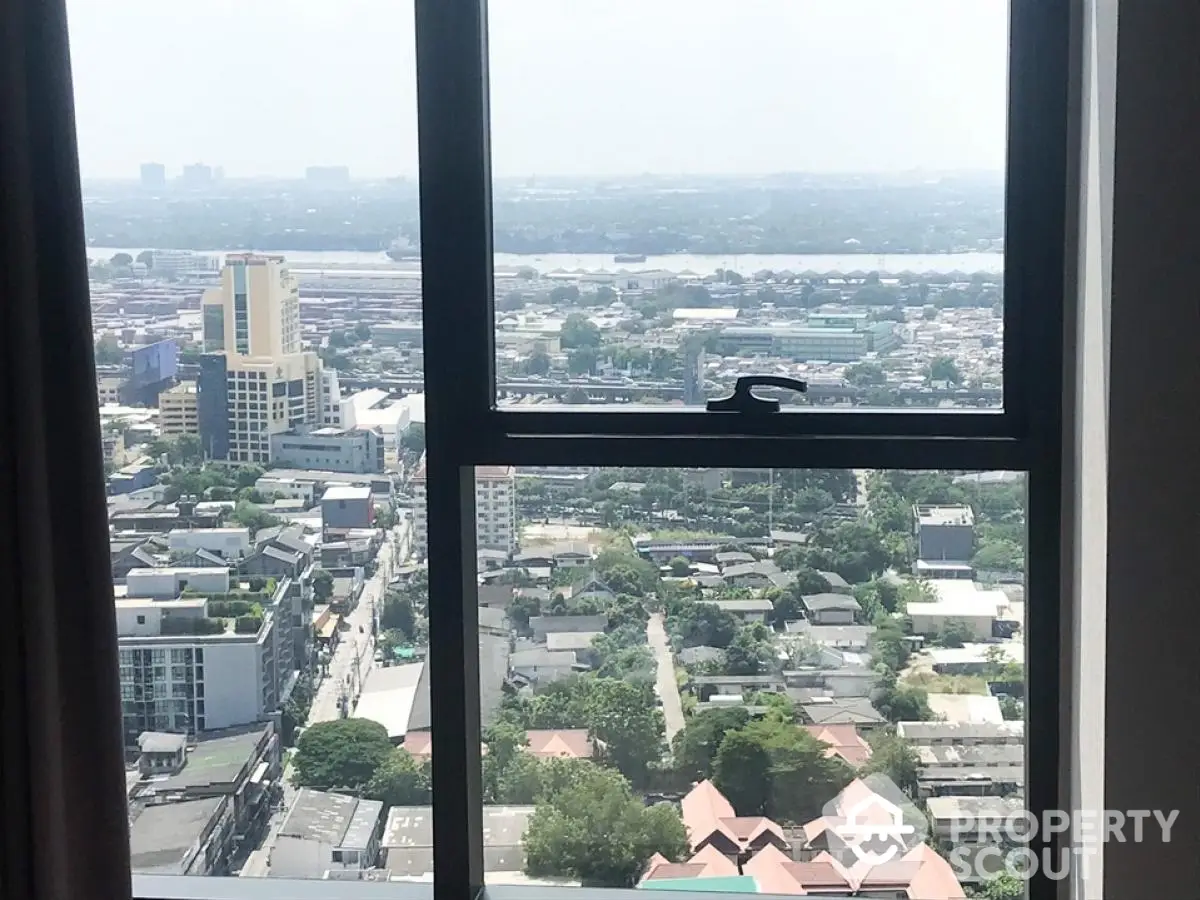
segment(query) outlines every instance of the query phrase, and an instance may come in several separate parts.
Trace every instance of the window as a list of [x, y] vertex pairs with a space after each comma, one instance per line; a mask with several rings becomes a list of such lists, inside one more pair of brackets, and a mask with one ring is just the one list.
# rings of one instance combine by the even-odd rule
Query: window
[[[522, 504], [521, 470], [542, 467], [547, 488], [559, 479], [575, 499], [580, 485], [569, 480], [569, 466], [625, 467], [637, 470], [619, 492], [607, 484], [602, 501], [566, 514], [585, 527], [597, 527], [596, 518], [607, 514], [615, 521], [632, 509], [642, 516], [626, 541], [644, 531], [671, 532], [670, 512], [678, 512], [684, 498], [674, 488], [642, 499], [638, 484], [654, 483], [650, 471], [725, 470], [796, 471], [805, 470], [870, 470], [898, 475], [918, 470], [939, 470], [952, 477], [973, 472], [1020, 472], [1028, 488], [1028, 503], [1021, 538], [990, 547], [980, 563], [1013, 563], [1019, 553], [1025, 565], [1023, 581], [1029, 610], [1025, 668], [1030, 689], [1023, 713], [1027, 725], [1027, 770], [1023, 770], [1025, 808], [1037, 811], [1055, 806], [1060, 748], [1056, 736], [1059, 537], [1060, 409], [1057, 399], [1061, 393], [1061, 248], [1067, 208], [1057, 200], [1067, 179], [1058, 148], [1065, 144], [1066, 4], [1014, 4], [1008, 15], [1011, 45], [1005, 77], [1004, 9], [998, 4], [989, 10], [998, 20], [957, 46], [971, 49], [959, 69], [998, 63], [1000, 85], [1008, 87], [1007, 100], [994, 93], [962, 99], [984, 132], [997, 137], [991, 151], [1006, 154], [1004, 186], [990, 195], [1001, 200], [956, 200], [956, 215], [970, 209], [974, 227], [1001, 231], [1003, 256], [992, 274], [973, 284], [969, 304], [952, 295], [934, 302], [871, 303], [868, 295], [882, 296], [915, 287], [920, 300], [921, 286], [889, 284], [891, 272], [865, 255], [860, 275], [842, 271], [846, 283], [833, 285], [830, 274], [793, 278], [745, 278], [753, 293], [724, 274], [702, 287], [708, 295], [730, 296], [738, 307], [755, 310], [749, 327], [713, 325], [694, 353], [682, 338], [664, 360], [661, 332], [686, 329], [674, 322], [715, 320], [706, 310], [720, 309], [676, 273], [658, 282], [654, 273], [639, 275], [605, 293], [575, 270], [601, 267], [598, 261], [562, 260], [559, 287], [535, 266], [515, 283], [503, 246], [537, 231], [508, 226], [520, 210], [539, 208], [566, 233], [569, 204], [578, 201], [588, 227], [576, 227], [568, 239], [583, 241], [623, 241], [639, 224], [628, 215], [619, 227], [606, 228], [610, 209], [619, 209], [631, 187], [617, 188], [614, 179], [572, 197], [569, 177], [507, 178], [519, 152], [531, 153], [526, 144], [540, 102], [567, 109], [567, 118], [608, 110], [607, 120], [629, 119], [626, 127], [603, 130], [565, 127], [558, 139], [542, 142], [538, 149], [547, 171], [557, 164], [561, 173], [596, 147], [606, 147], [605, 162], [629, 160], [625, 144], [647, 155], [630, 166], [644, 172], [651, 152], [672, 160], [681, 171], [698, 170], [721, 139], [705, 137], [726, 114], [709, 109], [684, 118], [709, 124], [707, 129], [658, 129], [642, 103], [649, 79], [639, 66], [660, 65], [670, 45], [652, 43], [656, 14], [678, 28], [694, 28], [681, 8], [645, 10], [623, 17], [620, 4], [575, 5], [546, 13], [560, 16], [553, 41], [541, 40], [520, 18], [522, 7], [492, 2], [488, 13], [490, 69], [479, 53], [484, 22], [476, 3], [417, 7], [418, 87], [422, 117], [422, 230], [427, 458], [423, 485], [427, 499], [426, 538], [429, 567], [430, 664], [432, 680], [441, 690], [432, 706], [434, 770], [469, 774], [448, 784], [440, 780], [433, 787], [435, 858], [438, 846], [470, 849], [469, 865], [436, 874], [439, 880], [452, 878], [465, 894], [489, 880], [485, 868], [496, 827], [483, 803], [495, 788], [492, 752], [487, 753], [488, 767], [480, 776], [481, 717], [496, 700], [484, 686], [490, 655], [478, 652], [476, 632], [494, 618], [477, 607], [475, 587], [461, 576], [474, 563], [483, 536], [465, 523], [485, 523], [474, 485], [480, 466], [514, 466], [518, 474], [517, 505]], [[863, 20], [866, 3], [724, 9], [725, 17], [700, 15], [691, 4], [689, 13], [711, 32], [711, 46], [732, 54], [734, 26], [757, 20], [756, 35], [769, 34], [788, 50], [761, 56], [751, 71], [758, 72], [797, 51], [797, 29], [777, 28], [782, 18], [812, 14], [812, 22], [829, 22], [838, 16], [855, 17], [855, 24], [826, 32], [814, 26], [804, 39], [837, 43], [833, 35], [854, 34], [856, 51], [876, 39], [885, 54], [900, 46], [894, 35], [911, 26], [921, 4], [906, 4], [903, 9], [870, 5], [870, 22]], [[691, 73], [689, 84], [739, 83], [740, 93], [727, 112], [738, 124], [728, 140], [774, 152], [799, 152], [781, 137], [773, 116], [742, 117], [739, 112], [774, 94], [775, 86], [763, 80], [747, 85], [741, 69], [712, 64], [714, 55], [696, 51], [693, 56], [674, 55], [679, 70]], [[776, 413], [750, 403], [733, 407], [744, 411], [700, 411], [700, 403], [732, 394], [738, 376], [781, 375], [808, 380], [808, 396]], [[676, 209], [693, 200], [720, 208], [715, 186], [705, 195], [697, 177], [676, 176], [641, 185], [642, 197], [656, 189], [655, 211]], [[532, 867], [543, 874], [568, 872], [588, 882], [629, 887], [641, 874], [641, 865], [599, 872], [603, 859], [589, 857], [567, 866], [561, 857]], [[575, 664], [545, 648], [533, 648], [522, 664], [536, 699], [544, 682], [571, 677]], [[947, 33], [970, 31], [967, 21], [979, 5], [930, 5], [924, 8], [946, 29], [936, 41], [944, 51]], [[894, 72], [906, 72], [903, 86], [887, 92], [917, 103], [920, 81], [907, 78], [941, 51], [896, 65]], [[926, 113], [935, 118], [950, 110], [956, 101], [941, 102], [965, 87], [967, 79], [940, 78], [936, 101], [926, 101]], [[861, 178], [855, 194], [874, 210], [872, 222], [883, 222], [882, 206], [896, 210], [876, 183]], [[848, 205], [831, 206], [826, 195], [821, 203], [792, 218], [796, 225], [850, 215]], [[790, 96], [771, 105], [774, 111], [828, 92], [822, 77], [820, 90], [797, 90], [794, 80], [779, 75]], [[553, 522], [569, 504], [563, 501], [523, 520], [518, 542], [523, 549], [529, 526]], [[820, 290], [831, 293], [816, 307], [781, 308], [781, 296], [794, 293], [798, 301]], [[563, 326], [558, 339], [573, 346], [552, 348], [533, 330], [551, 330], [546, 320], [556, 315]], [[936, 554], [928, 573], [953, 577], [963, 561]], [[643, 714], [654, 699], [650, 693], [608, 720], [619, 721]], [[771, 200], [758, 208], [782, 211], [786, 190], [764, 178]], [[737, 523], [761, 515], [761, 508], [747, 504], [718, 516]], [[992, 393], [962, 400], [956, 385], [973, 378]], [[878, 83], [863, 84], [862, 108], [879, 110]], [[878, 334], [905, 332], [900, 346], [871, 346], [872, 335]], [[640, 23], [624, 54], [613, 52], [633, 17]], [[676, 78], [666, 78], [659, 88], [674, 98], [673, 110], [683, 103]], [[591, 104], [552, 102], [558, 88], [566, 94], [598, 98]], [[695, 215], [685, 218], [688, 244], [703, 237]], [[592, 50], [607, 60], [628, 57], [620, 66], [586, 64]], [[828, 134], [813, 126], [802, 139], [831, 143]], [[771, 575], [751, 569], [739, 576], [751, 592], [750, 582]], [[971, 320], [970, 333], [988, 338], [976, 345], [956, 328]], [[760, 492], [739, 490], [738, 499], [773, 495], [770, 482]], [[917, 537], [903, 528], [895, 531], [894, 543], [906, 545]], [[611, 274], [621, 251], [610, 242], [606, 267]], [[990, 304], [976, 306], [986, 284], [996, 293]], [[479, 296], [494, 298], [482, 315], [475, 311]], [[904, 322], [875, 314], [898, 307]], [[1054, 886], [1048, 881], [1033, 882], [1034, 896]], [[658, 748], [644, 757], [647, 767], [660, 762]], [[960, 626], [953, 622], [947, 642], [958, 643]], [[934, 555], [937, 530], [931, 525], [926, 535]], [[644, 785], [628, 809], [640, 811]], [[922, 513], [909, 505], [903, 515], [916, 520]], [[887, 142], [890, 147], [904, 128], [892, 128]], [[566, 832], [567, 811], [557, 810], [558, 820]], [[833, 609], [829, 627], [853, 627], [848, 623], [832, 624], [838, 613]], [[761, 807], [748, 803], [745, 815], [761, 812]], [[698, 42], [679, 42], [692, 54]], [[570, 696], [555, 695], [567, 707], [574, 701]], [[693, 320], [689, 301], [702, 310]], [[756, 127], [764, 129], [762, 137], [749, 139]], [[866, 36], [875, 26], [884, 26], [880, 34]], [[939, 296], [959, 289], [947, 284]], [[758, 39], [741, 43], [761, 49]], [[442, 115], [450, 102], [456, 115]], [[990, 760], [979, 769], [994, 773]], [[698, 91], [702, 104], [712, 92]], [[941, 128], [956, 128], [943, 118]], [[462, 658], [473, 661], [464, 672]]]
[[[415, 0], [415, 97], [404, 57], [414, 38], [396, 4], [368, 0], [370, 20], [286, 5], [180, 22], [168, 11], [113, 14], [160, 37], [132, 42], [111, 18], [79, 11], [72, 24], [108, 57], [138, 58], [138, 77], [107, 97], [138, 97], [145, 70], [163, 73], [154, 131], [196, 136], [196, 71], [212, 74], [210, 94], [273, 97], [271, 112], [240, 99], [204, 120], [205, 139], [183, 147], [140, 133], [122, 153], [156, 145], [179, 155], [166, 188], [88, 186], [89, 237], [118, 234], [136, 246], [278, 247], [300, 294], [277, 299], [249, 261], [185, 278], [148, 275], [142, 303], [176, 296], [181, 308], [225, 279], [229, 290], [196, 321], [207, 351], [236, 355], [302, 344], [304, 355], [220, 380], [219, 440], [234, 463], [267, 461], [267, 423], [307, 426], [315, 387], [335, 373], [357, 419], [381, 421], [402, 515], [391, 557], [405, 565], [399, 588], [375, 583], [343, 630], [290, 609], [252, 610], [275, 621], [269, 643], [213, 639], [211, 692], [196, 681], [194, 722], [187, 721], [187, 658], [152, 650], [151, 710], [137, 709], [137, 728], [221, 729], [274, 720], [288, 726], [387, 717], [362, 682], [402, 680], [394, 660], [425, 679], [436, 781], [430, 793], [424, 757], [402, 772], [410, 852], [384, 865], [464, 899], [508, 870], [604, 886], [632, 886], [649, 860], [537, 859], [495, 851], [506, 824], [496, 806], [534, 802], [522, 754], [604, 756], [602, 774], [564, 764], [582, 789], [629, 791], [628, 824], [680, 828], [677, 814], [641, 801], [682, 794], [716, 762], [682, 771], [670, 740], [722, 706], [800, 717], [788, 740], [846, 695], [850, 725], [869, 715], [874, 629], [889, 632], [883, 728], [905, 702], [924, 720], [918, 688], [997, 690], [978, 704], [1028, 722], [1028, 754], [998, 751], [971, 767], [1040, 810], [1057, 797], [1058, 500], [1061, 374], [1061, 235], [1065, 229], [1066, 3], [814, 2], [491, 1]], [[732, 801], [738, 813], [797, 826], [818, 818], [812, 806], [777, 803], [761, 770]], [[269, 861], [271, 834], [236, 821], [202, 874]], [[82, 147], [128, 114], [79, 77]], [[967, 781], [934, 735], [918, 747], [929, 793]], [[317, 78], [285, 55], [317, 39], [357, 50]], [[371, 122], [408, 103], [420, 112], [419, 153], [401, 145], [414, 122], [391, 122], [377, 135], [357, 112], [380, 83]], [[248, 469], [196, 464], [181, 476], [202, 489], [218, 482], [241, 504]], [[1005, 594], [991, 615], [903, 612], [902, 606], [951, 606], [968, 589]], [[756, 375], [771, 381], [753, 389], [784, 407], [705, 408]], [[596, 631], [550, 632], [529, 620], [564, 613], [593, 617]], [[325, 152], [369, 160], [353, 178], [305, 164]], [[630, 702], [600, 704], [574, 686], [590, 671]], [[501, 753], [514, 731], [563, 732], [535, 750]], [[229, 178], [189, 158], [207, 150], [228, 155]], [[302, 128], [313, 96], [322, 102], [323, 128]], [[972, 526], [943, 523], [950, 507], [970, 510]], [[641, 844], [686, 859], [693, 847]], [[988, 176], [939, 175], [935, 171], [983, 167]], [[97, 284], [115, 275], [110, 259], [94, 267]], [[337, 851], [330, 861], [358, 865], [358, 851]], [[906, 671], [911, 654], [931, 671]]]

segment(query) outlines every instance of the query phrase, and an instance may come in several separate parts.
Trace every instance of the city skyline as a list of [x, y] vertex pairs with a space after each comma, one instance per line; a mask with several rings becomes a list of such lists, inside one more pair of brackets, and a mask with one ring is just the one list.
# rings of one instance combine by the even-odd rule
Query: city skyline
[[[621, 177], [643, 174], [879, 173], [913, 171], [1000, 171], [1005, 160], [1006, 4], [926, 0], [900, 8], [873, 0], [844, 4], [759, 2], [747, 5], [663, 0], [649, 8], [581, 0], [566, 9], [545, 0], [526, 0], [518, 8], [493, 3], [490, 28], [493, 168], [497, 176]], [[417, 161], [412, 10], [375, 0], [360, 0], [334, 8], [310, 2], [264, 2], [247, 9], [226, 0], [174, 4], [169, 11], [145, 0], [126, 0], [100, 9], [74, 0], [69, 5], [81, 168], [85, 178], [132, 178], [141, 162], [160, 161], [173, 171], [195, 161], [223, 167], [229, 177], [299, 177], [309, 165], [348, 165], [357, 179], [416, 175]]]

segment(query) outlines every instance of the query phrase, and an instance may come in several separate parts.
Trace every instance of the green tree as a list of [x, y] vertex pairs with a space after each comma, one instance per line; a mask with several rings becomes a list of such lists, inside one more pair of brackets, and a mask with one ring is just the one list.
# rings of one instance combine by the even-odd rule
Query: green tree
[[881, 365], [875, 362], [865, 361], [848, 367], [845, 373], [845, 379], [849, 384], [860, 387], [886, 384], [886, 376]]
[[534, 877], [564, 877], [577, 879], [586, 887], [633, 888], [652, 854], [659, 853], [671, 861], [684, 858], [688, 850], [687, 834], [677, 812], [666, 803], [647, 808], [642, 800], [633, 795], [627, 782], [618, 775], [593, 766], [572, 785], [539, 803], [529, 823], [525, 837], [526, 873]]
[[240, 500], [232, 513], [228, 516], [228, 521], [249, 528], [252, 534], [263, 528], [271, 527], [279, 524], [281, 520], [277, 517], [267, 512], [261, 507], [246, 500]]
[[566, 391], [563, 397], [563, 403], [571, 405], [584, 405], [590, 403], [590, 398], [586, 390], [581, 387], [572, 387]]
[[929, 375], [930, 380], [936, 382], [946, 382], [957, 385], [961, 383], [963, 378], [955, 362], [949, 357], [942, 356], [934, 359], [930, 364]]
[[773, 662], [773, 654], [771, 633], [764, 625], [757, 623], [742, 627], [726, 650], [726, 670], [729, 675], [748, 676], [762, 674], [770, 668]]
[[683, 647], [710, 646], [721, 649], [728, 648], [738, 634], [739, 622], [735, 616], [712, 603], [690, 601], [686, 601], [670, 614], [668, 621], [672, 631], [681, 640]]
[[376, 527], [389, 530], [395, 527], [398, 521], [396, 512], [390, 506], [384, 505], [376, 505], [374, 512], [374, 523]]
[[880, 677], [871, 695], [872, 704], [889, 722], [912, 721], [930, 721], [934, 716], [928, 704], [926, 691], [918, 687], [900, 684], [894, 673], [880, 666], [879, 671]]
[[584, 346], [567, 351], [567, 365], [568, 373], [572, 375], [595, 375], [600, 353], [592, 346]]
[[899, 788], [912, 797], [918, 796], [918, 777], [920, 765], [919, 759], [911, 744], [896, 734], [886, 731], [877, 731], [868, 737], [873, 753], [863, 769], [863, 774], [878, 773], [886, 776]]
[[575, 302], [579, 300], [580, 296], [580, 290], [578, 286], [574, 285], [558, 285], [549, 292], [549, 299], [554, 303], [560, 303]]
[[688, 720], [684, 729], [675, 735], [672, 746], [675, 768], [689, 779], [695, 781], [712, 777], [717, 753], [727, 733], [743, 728], [749, 722], [749, 715], [744, 708], [706, 710], [693, 716]]
[[318, 569], [314, 571], [312, 578], [312, 583], [314, 598], [317, 603], [328, 603], [332, 597], [334, 584], [332, 573], [324, 569]]
[[770, 753], [759, 737], [744, 728], [726, 734], [717, 751], [713, 766], [713, 782], [731, 803], [738, 814], [744, 816], [765, 815], [769, 805], [771, 788], [771, 762]]
[[691, 563], [684, 557], [678, 556], [673, 558], [668, 562], [668, 566], [673, 576], [680, 577], [685, 577], [689, 575], [691, 571]]
[[134, 260], [133, 256], [125, 252], [118, 252], [111, 257], [109, 263], [113, 268], [127, 268], [133, 265]]
[[900, 626], [895, 619], [888, 617], [875, 622], [875, 631], [871, 636], [872, 663], [877, 667], [881, 666], [893, 673], [899, 672], [906, 666], [911, 653], [908, 642]]
[[116, 336], [111, 334], [103, 334], [96, 342], [94, 348], [94, 361], [96, 365], [119, 365], [125, 360], [125, 354]]
[[297, 744], [297, 751], [293, 759], [295, 786], [310, 787], [320, 790], [344, 789], [352, 791], [364, 790], [393, 750], [387, 731], [381, 724], [365, 719], [346, 718], [317, 723], [306, 729]]
[[962, 648], [966, 643], [974, 640], [974, 632], [964, 621], [956, 619], [948, 619], [937, 635], [935, 642], [946, 648]]
[[525, 296], [519, 291], [509, 291], [502, 297], [496, 299], [496, 310], [503, 312], [509, 312], [521, 310], [524, 306], [526, 302]]
[[379, 618], [379, 626], [386, 630], [396, 630], [408, 641], [412, 641], [416, 634], [417, 619], [412, 600], [407, 594], [397, 591], [389, 590], [385, 596]]
[[534, 350], [530, 355], [525, 365], [525, 370], [531, 375], [545, 375], [550, 371], [551, 365], [550, 355], [540, 348]]
[[594, 737], [604, 743], [603, 758], [636, 784], [643, 784], [650, 766], [662, 759], [665, 728], [661, 709], [657, 706], [652, 684], [636, 684], [609, 678], [589, 679], [586, 697], [584, 722]]
[[356, 339], [361, 342], [365, 342], [371, 340], [371, 329], [369, 324], [365, 322], [358, 322], [353, 329], [353, 334]]
[[140, 252], [136, 258], [136, 262], [140, 263], [146, 266], [147, 270], [152, 270], [154, 262], [154, 252], [148, 249]]
[[428, 762], [419, 761], [407, 751], [397, 748], [384, 759], [365, 786], [364, 797], [381, 801], [387, 806], [423, 806], [431, 803], [431, 780]]
[[1003, 872], [986, 880], [978, 891], [978, 896], [985, 900], [1022, 900], [1026, 895], [1026, 886], [1025, 882], [1012, 873]]
[[601, 333], [599, 328], [581, 313], [573, 313], [567, 317], [561, 329], [560, 340], [563, 349], [598, 348], [601, 343]]
[[507, 616], [519, 634], [530, 634], [529, 622], [530, 618], [541, 614], [541, 604], [537, 598], [529, 595], [520, 594], [513, 597], [506, 610]]
[[528, 743], [524, 729], [517, 723], [507, 718], [503, 718], [485, 730], [483, 736], [487, 751], [482, 760], [482, 780], [485, 802], [508, 802], [499, 798], [506, 775], [519, 757], [528, 755], [523, 752]]

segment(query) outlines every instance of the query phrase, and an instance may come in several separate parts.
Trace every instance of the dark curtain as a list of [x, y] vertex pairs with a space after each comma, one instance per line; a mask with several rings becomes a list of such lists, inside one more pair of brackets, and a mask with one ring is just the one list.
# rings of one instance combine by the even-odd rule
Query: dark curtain
[[124, 793], [118, 669], [81, 202], [64, 0], [1, 0], [0, 5], [0, 789], [0, 895], [6, 899], [118, 900], [130, 894], [128, 830]]

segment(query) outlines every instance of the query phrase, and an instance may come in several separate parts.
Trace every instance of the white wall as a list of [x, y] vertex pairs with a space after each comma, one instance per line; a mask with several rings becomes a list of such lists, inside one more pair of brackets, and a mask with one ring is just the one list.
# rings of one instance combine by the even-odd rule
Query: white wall
[[206, 593], [228, 593], [230, 583], [229, 570], [217, 567], [206, 568], [175, 568], [153, 569], [140, 568], [131, 570], [126, 578], [127, 596], [134, 598], [174, 599], [179, 596], [181, 584], [186, 581], [189, 589]]
[[206, 729], [211, 730], [258, 721], [261, 715], [262, 672], [259, 664], [260, 650], [252, 636], [243, 641], [226, 639], [198, 644], [204, 648], [204, 672]]
[[226, 558], [235, 558], [247, 555], [250, 551], [251, 545], [249, 528], [214, 528], [212, 529], [175, 529], [168, 533], [169, 547], [170, 551], [185, 551], [206, 550]]

